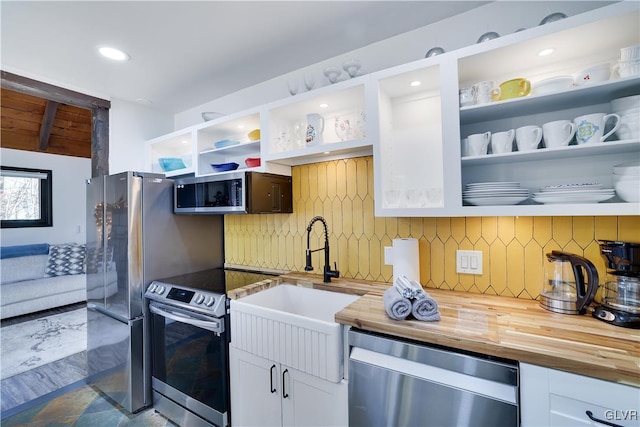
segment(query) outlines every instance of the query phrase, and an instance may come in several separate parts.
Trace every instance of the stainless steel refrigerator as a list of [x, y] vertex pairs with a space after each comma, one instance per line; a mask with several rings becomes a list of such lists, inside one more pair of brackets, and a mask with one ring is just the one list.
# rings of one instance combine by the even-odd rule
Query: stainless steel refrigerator
[[223, 266], [223, 216], [175, 215], [173, 211], [173, 180], [165, 179], [163, 175], [128, 172], [87, 180], [87, 244], [86, 248], [88, 327], [87, 343], [89, 382], [129, 412], [134, 412], [152, 405], [149, 337], [148, 330], [148, 310], [143, 295], [147, 286], [154, 280]]

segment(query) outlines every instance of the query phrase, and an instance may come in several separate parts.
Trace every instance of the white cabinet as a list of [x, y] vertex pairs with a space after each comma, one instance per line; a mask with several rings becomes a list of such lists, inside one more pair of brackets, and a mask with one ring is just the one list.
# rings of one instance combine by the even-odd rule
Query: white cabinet
[[[367, 75], [326, 86], [269, 104], [265, 107], [267, 136], [267, 143], [265, 147], [265, 157], [267, 161], [291, 166], [301, 164], [367, 155], [372, 154], [371, 143], [368, 138], [370, 134], [367, 107], [372, 105], [372, 100], [368, 99], [367, 89], [371, 77]], [[320, 134], [314, 138], [307, 134], [307, 127], [310, 123], [308, 115], [316, 115], [322, 117], [318, 121], [320, 125], [315, 128]]]
[[459, 191], [459, 170], [444, 171], [452, 164], [445, 159], [458, 155], [444, 144], [446, 134], [457, 127], [457, 83], [449, 77], [456, 71], [452, 68], [450, 56], [442, 55], [418, 61], [373, 74], [372, 78], [377, 100], [373, 123], [378, 126], [374, 135], [375, 206], [376, 216], [418, 216], [446, 214], [447, 199]]
[[[640, 15], [637, 8], [624, 7], [608, 9], [610, 14], [598, 11], [575, 17], [559, 29], [548, 33], [541, 27], [532, 30], [530, 35], [518, 33], [495, 41], [491, 50], [475, 45], [457, 52], [459, 88], [469, 87], [478, 82], [489, 80], [499, 83], [514, 78], [525, 78], [531, 81], [535, 90], [536, 82], [551, 77], [576, 74], [582, 70], [599, 63], [615, 64], [620, 58], [620, 48], [640, 43]], [[517, 151], [501, 154], [494, 153], [457, 158], [461, 165], [461, 194], [467, 184], [487, 182], [516, 182], [533, 194], [545, 186], [599, 182], [605, 188], [613, 188], [612, 169], [614, 165], [640, 159], [640, 139], [620, 140], [615, 134], [605, 142], [546, 149], [543, 141], [538, 149], [530, 151]], [[538, 94], [480, 105], [460, 108], [459, 113], [460, 139], [472, 134], [488, 132], [501, 132], [529, 125], [541, 127], [545, 123], [557, 120], [569, 120], [590, 113], [612, 113], [610, 101], [617, 98], [640, 94], [640, 77], [612, 78], [607, 81], [571, 87], [554, 93]], [[517, 205], [508, 205], [497, 200], [488, 202], [500, 206], [500, 215], [627, 215], [640, 213], [640, 204], [628, 203], [617, 197], [599, 203], [587, 199], [580, 204], [559, 203], [547, 198], [551, 204], [542, 204], [529, 199]], [[460, 211], [466, 216], [495, 215], [496, 206], [471, 206], [464, 202]], [[542, 57], [537, 54], [545, 48], [556, 49], [552, 55]], [[460, 141], [448, 140], [446, 144], [456, 144]]]
[[598, 426], [603, 425], [636, 426], [640, 425], [640, 388], [605, 381], [533, 365], [520, 363], [521, 426], [525, 427], [530, 426]]
[[[195, 141], [195, 135], [194, 131], [189, 129], [174, 132], [170, 134], [159, 137], [146, 142], [145, 153], [145, 171], [157, 173], [163, 173], [169, 177], [192, 173], [194, 172], [194, 157], [193, 148]], [[173, 162], [166, 169], [160, 164], [166, 160], [168, 162]]]
[[230, 346], [231, 417], [232, 426], [346, 426], [348, 422], [348, 386], [345, 380], [335, 383], [321, 379]]

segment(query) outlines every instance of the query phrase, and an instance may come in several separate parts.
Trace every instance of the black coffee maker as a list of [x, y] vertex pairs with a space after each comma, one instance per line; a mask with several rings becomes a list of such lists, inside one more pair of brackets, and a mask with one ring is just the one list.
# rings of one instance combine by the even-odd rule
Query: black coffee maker
[[600, 287], [600, 300], [592, 315], [598, 319], [619, 326], [640, 329], [640, 243], [635, 243], [603, 240], [599, 241], [601, 253], [605, 261], [607, 269], [607, 279]]

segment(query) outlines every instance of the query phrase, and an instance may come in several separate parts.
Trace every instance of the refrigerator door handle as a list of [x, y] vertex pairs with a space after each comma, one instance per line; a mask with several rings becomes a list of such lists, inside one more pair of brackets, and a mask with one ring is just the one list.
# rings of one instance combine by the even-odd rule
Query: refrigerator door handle
[[100, 313], [119, 321], [128, 324], [133, 321], [139, 318], [127, 319], [126, 317], [119, 315], [104, 308], [93, 303], [87, 303], [87, 310], [89, 310]]

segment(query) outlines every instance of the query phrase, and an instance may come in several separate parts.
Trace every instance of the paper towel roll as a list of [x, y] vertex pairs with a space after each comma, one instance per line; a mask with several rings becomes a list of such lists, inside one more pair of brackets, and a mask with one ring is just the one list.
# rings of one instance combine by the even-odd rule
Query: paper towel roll
[[420, 283], [420, 271], [419, 248], [418, 240], [413, 238], [405, 238], [401, 239], [394, 239], [392, 243], [392, 247], [385, 247], [385, 263], [393, 266], [393, 283], [398, 276], [406, 276], [409, 280], [413, 280]]

